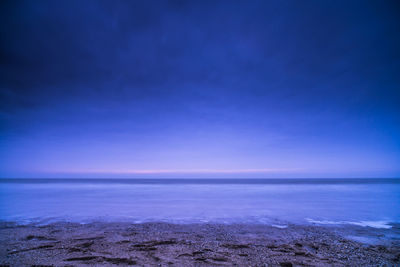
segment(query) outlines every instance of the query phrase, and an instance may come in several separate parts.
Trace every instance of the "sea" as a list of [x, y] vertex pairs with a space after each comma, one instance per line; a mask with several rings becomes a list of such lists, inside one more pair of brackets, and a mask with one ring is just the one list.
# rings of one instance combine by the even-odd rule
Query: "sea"
[[0, 179], [0, 221], [22, 224], [46, 224], [56, 222], [76, 222], [81, 223], [100, 222], [131, 222], [135, 223], [152, 222], [187, 223], [216, 223], [229, 224], [242, 223], [267, 224], [280, 228], [284, 228], [291, 224], [342, 225], [355, 225], [378, 228], [390, 228], [395, 224], [400, 223], [400, 179], [190, 179], [38, 179]]

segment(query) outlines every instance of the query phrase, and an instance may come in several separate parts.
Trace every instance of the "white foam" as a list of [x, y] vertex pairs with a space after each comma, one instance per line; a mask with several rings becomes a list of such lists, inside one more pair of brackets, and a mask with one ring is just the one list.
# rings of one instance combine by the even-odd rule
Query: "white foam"
[[282, 229], [289, 227], [286, 225], [281, 225], [273, 224], [270, 226]]
[[361, 221], [357, 222], [353, 221], [333, 221], [325, 220], [319, 221], [321, 220], [315, 220], [308, 218], [306, 220], [311, 223], [327, 225], [339, 225], [344, 224], [355, 225], [365, 227], [379, 228], [384, 229], [389, 229], [393, 227], [386, 221]]

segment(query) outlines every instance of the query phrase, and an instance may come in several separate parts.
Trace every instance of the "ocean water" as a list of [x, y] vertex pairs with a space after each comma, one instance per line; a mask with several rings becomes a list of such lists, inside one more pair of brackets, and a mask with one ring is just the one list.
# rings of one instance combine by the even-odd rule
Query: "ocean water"
[[392, 223], [400, 223], [400, 180], [395, 179], [190, 179], [15, 179], [0, 179], [0, 220], [22, 223], [35, 223], [44, 224], [52, 222], [65, 221], [85, 223], [99, 221], [155, 222], [190, 223], [248, 223], [267, 224], [282, 228], [291, 223], [300, 224], [325, 224], [330, 225], [349, 224], [382, 228], [390, 228]]

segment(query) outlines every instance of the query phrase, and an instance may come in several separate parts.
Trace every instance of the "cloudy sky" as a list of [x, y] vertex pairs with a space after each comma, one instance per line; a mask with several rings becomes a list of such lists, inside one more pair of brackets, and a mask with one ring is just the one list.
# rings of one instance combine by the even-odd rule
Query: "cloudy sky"
[[393, 1], [112, 1], [0, 1], [0, 177], [399, 177], [400, 172], [400, 5]]

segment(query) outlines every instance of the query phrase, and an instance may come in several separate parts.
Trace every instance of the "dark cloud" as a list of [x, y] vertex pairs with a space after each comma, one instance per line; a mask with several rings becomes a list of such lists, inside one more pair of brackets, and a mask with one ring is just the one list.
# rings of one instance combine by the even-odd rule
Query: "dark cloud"
[[198, 126], [205, 131], [212, 126], [254, 132], [259, 136], [272, 130], [295, 137], [316, 134], [315, 144], [340, 135], [339, 131], [349, 133], [342, 138], [350, 140], [365, 131], [376, 143], [383, 135], [388, 143], [398, 145], [395, 136], [399, 132], [400, 96], [398, 86], [400, 82], [400, 34], [399, 5], [390, 1], [242, 1], [2, 1], [0, 12], [0, 117], [4, 135], [18, 131], [22, 137], [34, 131], [41, 133], [52, 130], [59, 134], [57, 124], [79, 132], [108, 131], [145, 135], [181, 127], [189, 131]]

